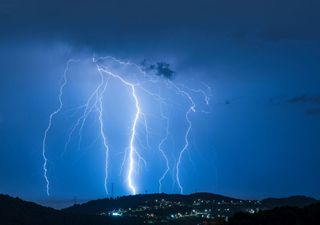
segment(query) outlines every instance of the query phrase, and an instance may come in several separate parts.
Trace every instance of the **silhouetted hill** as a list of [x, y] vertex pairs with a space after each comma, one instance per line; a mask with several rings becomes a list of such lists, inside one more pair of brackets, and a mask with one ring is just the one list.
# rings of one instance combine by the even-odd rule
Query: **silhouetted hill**
[[[41, 206], [35, 203], [31, 202], [24, 201], [18, 198], [14, 198], [7, 195], [0, 195], [0, 224], [3, 225], [94, 225], [117, 224], [123, 224], [123, 222], [129, 222], [124, 219], [121, 220], [103, 216], [87, 215], [73, 214], [64, 212], [47, 207]], [[131, 220], [133, 222], [130, 224], [139, 224]]]
[[94, 200], [87, 202], [88, 203], [78, 204], [64, 209], [62, 210], [68, 212], [81, 213], [98, 214], [117, 208], [127, 208], [136, 207], [149, 201], [150, 202], [161, 199], [165, 199], [166, 201], [179, 202], [191, 205], [197, 199], [221, 201], [237, 201], [238, 199], [228, 197], [220, 195], [209, 193], [196, 193], [188, 195], [172, 194], [167, 194], [161, 193], [163, 194], [146, 194], [130, 196], [126, 196], [118, 197], [114, 199], [109, 198]]
[[268, 210], [257, 212], [259, 213], [251, 214], [242, 212], [238, 213], [233, 217], [229, 221], [226, 225], [320, 225], [320, 203], [316, 203], [314, 204], [303, 208], [295, 207], [278, 207], [272, 210]]
[[[196, 193], [188, 195], [172, 194], [163, 194], [147, 194], [131, 196], [124, 196], [113, 199], [109, 198], [94, 200], [87, 202], [88, 203], [79, 204], [63, 209], [63, 211], [77, 213], [98, 214], [115, 209], [120, 208], [129, 208], [136, 207], [145, 203], [154, 201], [158, 199], [165, 199], [166, 201], [177, 202], [181, 202], [185, 204], [192, 204], [195, 200], [199, 199], [218, 202], [219, 201], [229, 202], [232, 201], [236, 202], [241, 200], [224, 196], [210, 193]], [[316, 199], [304, 196], [293, 196], [285, 198], [268, 198], [263, 200], [259, 202], [260, 208], [265, 209], [271, 209], [276, 207], [285, 206], [292, 206], [303, 207], [317, 202]], [[251, 201], [242, 200], [248, 204]]]
[[49, 224], [53, 224], [59, 221], [56, 219], [60, 216], [60, 212], [55, 210], [51, 208], [41, 206], [31, 202], [27, 202], [22, 200], [18, 198], [13, 198], [7, 195], [0, 195], [0, 212], [1, 224], [31, 224], [31, 222], [34, 224], [39, 224], [44, 223]]
[[272, 208], [284, 206], [291, 206], [302, 207], [310, 205], [317, 202], [317, 200], [316, 199], [304, 196], [290, 196], [292, 197], [282, 198], [268, 198], [261, 201], [262, 205], [266, 207], [267, 208]]
[[[202, 224], [207, 222], [222, 221], [228, 218], [232, 217], [228, 225], [256, 224], [263, 225], [275, 225], [279, 224], [284, 225], [288, 224], [292, 225], [296, 224], [303, 225], [308, 223], [300, 223], [300, 221], [308, 221], [312, 224], [320, 224], [310, 222], [320, 220], [314, 215], [320, 215], [320, 202], [304, 208], [292, 207], [290, 206], [304, 206], [310, 203], [314, 203], [318, 200], [312, 198], [301, 196], [296, 196], [276, 199], [270, 198], [260, 201], [256, 201], [242, 200], [209, 193], [196, 193], [191, 195], [168, 194], [152, 194], [129, 196], [124, 196], [113, 199], [101, 199], [90, 201], [81, 205], [77, 205], [61, 210], [57, 210], [39, 205], [35, 203], [24, 201], [18, 198], [14, 198], [7, 195], [0, 195], [0, 225], [106, 225], [119, 225], [123, 224], [134, 225], [140, 225], [144, 223], [180, 225], [180, 224], [187, 225]], [[281, 207], [270, 210], [262, 210], [265, 209], [270, 209], [274, 206], [285, 206], [287, 205], [291, 207]], [[290, 221], [293, 223], [285, 223], [282, 221]], [[254, 213], [249, 214], [245, 212]]]

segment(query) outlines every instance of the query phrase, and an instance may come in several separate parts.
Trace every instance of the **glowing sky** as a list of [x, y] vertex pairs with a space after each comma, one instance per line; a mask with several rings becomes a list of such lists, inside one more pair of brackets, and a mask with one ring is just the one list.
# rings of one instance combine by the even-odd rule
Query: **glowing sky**
[[[65, 147], [69, 132], [80, 113], [76, 107], [83, 105], [99, 82], [99, 75], [91, 57], [111, 55], [119, 59], [139, 64], [145, 60], [151, 63], [166, 62], [174, 72], [172, 82], [187, 88], [208, 90], [205, 85], [212, 87], [209, 106], [201, 93], [191, 93], [197, 104], [197, 111], [191, 114], [190, 148], [185, 153], [180, 171], [184, 192], [205, 191], [245, 198], [255, 198], [301, 194], [320, 197], [319, 165], [320, 151], [320, 67], [318, 62], [320, 57], [319, 2], [298, 0], [288, 1], [198, 1], [194, 3], [183, 1], [67, 1], [15, 1], [0, 1], [0, 192], [46, 202], [70, 199], [77, 195], [79, 199], [104, 197], [105, 157], [97, 112], [89, 116], [85, 125], [80, 149], [77, 134], [71, 138], [68, 148]], [[126, 169], [121, 170], [124, 155], [128, 146], [131, 128], [135, 113], [134, 102], [128, 88], [115, 79], [110, 79], [103, 103], [105, 131], [110, 149], [108, 186], [114, 183], [116, 195], [129, 194], [126, 178]], [[159, 180], [167, 165], [158, 149], [160, 142], [166, 135], [166, 120], [162, 115], [158, 100], [138, 89], [144, 113], [148, 119], [149, 137], [142, 120], [138, 124], [137, 145], [146, 160], [146, 165], [141, 161], [135, 181], [139, 192], [159, 192]], [[175, 167], [179, 153], [185, 144], [184, 135], [188, 124], [185, 118], [190, 102], [171, 88], [162, 82], [145, 84], [147, 89], [164, 97], [168, 103], [162, 109], [169, 122], [169, 135], [162, 147], [168, 153], [170, 169]], [[67, 63], [70, 58], [77, 59], [82, 63], [73, 63], [68, 74], [70, 81], [66, 87], [63, 98], [65, 106], [57, 117], [48, 137], [48, 172], [52, 185], [51, 198], [46, 197], [46, 186], [43, 174], [42, 140], [49, 116], [59, 105], [59, 90]], [[174, 171], [170, 171], [163, 181], [163, 191], [171, 193], [180, 192]], [[127, 68], [114, 64], [114, 70], [134, 80], [141, 75], [131, 67]], [[168, 78], [157, 76], [163, 81]]]

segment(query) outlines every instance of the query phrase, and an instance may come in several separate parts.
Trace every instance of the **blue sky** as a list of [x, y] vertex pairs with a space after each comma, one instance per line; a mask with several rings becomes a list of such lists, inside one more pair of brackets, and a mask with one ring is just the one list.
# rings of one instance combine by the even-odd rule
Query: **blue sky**
[[[66, 132], [74, 121], [67, 116], [68, 109], [84, 102], [96, 81], [93, 77], [96, 72], [88, 60], [94, 55], [112, 55], [121, 59], [139, 63], [145, 59], [151, 62], [167, 62], [175, 73], [173, 81], [191, 88], [204, 88], [203, 82], [212, 88], [211, 105], [205, 106], [202, 96], [194, 94], [198, 111], [190, 116], [193, 126], [190, 135], [190, 147], [184, 157], [181, 169], [181, 179], [186, 193], [197, 191], [206, 191], [243, 198], [257, 198], [303, 194], [319, 198], [320, 117], [319, 31], [317, 27], [320, 20], [317, 10], [320, 4], [316, 1], [248, 1], [241, 2], [203, 1], [196, 3], [138, 1], [134, 3], [109, 1], [50, 3], [46, 1], [5, 1], [0, 3], [1, 32], [0, 57], [0, 192], [40, 201], [78, 198], [87, 199], [105, 196], [103, 185], [103, 150], [97, 133], [98, 123], [94, 114], [89, 118], [84, 134], [83, 146], [79, 151], [73, 143], [64, 158], [60, 157], [65, 141]], [[105, 100], [107, 132], [109, 136], [112, 161], [109, 186], [114, 182], [116, 195], [129, 194], [124, 177], [119, 172], [119, 166], [127, 145], [133, 110], [129, 93], [115, 80], [109, 86]], [[136, 178], [140, 193], [158, 191], [158, 179], [165, 167], [156, 148], [163, 131], [163, 122], [159, 118], [157, 103], [145, 96], [141, 97], [151, 128], [150, 149], [144, 147], [144, 128], [140, 123], [139, 134], [142, 143], [138, 144], [148, 162], [147, 168], [143, 166]], [[46, 198], [42, 167], [41, 145], [49, 114], [58, 106], [57, 96], [66, 62], [71, 58], [81, 59], [81, 63], [74, 65], [70, 71], [70, 85], [66, 88], [64, 113], [58, 117], [48, 139], [49, 173], [52, 184], [52, 196]], [[172, 103], [166, 110], [173, 124], [170, 128], [170, 139], [165, 145], [173, 166], [179, 150], [183, 145], [183, 135], [187, 124], [183, 117], [188, 105], [187, 101], [162, 85], [149, 87], [160, 91]], [[171, 175], [165, 181], [164, 191], [170, 193], [180, 192]]]

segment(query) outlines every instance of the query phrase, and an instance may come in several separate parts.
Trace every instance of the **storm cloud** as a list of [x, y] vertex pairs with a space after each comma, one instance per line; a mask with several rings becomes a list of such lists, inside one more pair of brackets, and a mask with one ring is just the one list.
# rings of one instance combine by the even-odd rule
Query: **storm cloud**
[[155, 40], [174, 35], [187, 36], [194, 36], [203, 35], [209, 39], [213, 37], [245, 37], [248, 41], [253, 37], [263, 40], [320, 40], [320, 32], [318, 28], [320, 2], [315, 0], [306, 1], [300, 0], [283, 1], [269, 0], [256, 1], [252, 0], [237, 1], [199, 0], [196, 5], [193, 1], [171, 1], [167, 0], [161, 1], [149, 1], [145, 0], [131, 1], [120, 0], [116, 1], [89, 0], [51, 1], [45, 0], [41, 1], [35, 0], [26, 1], [20, 0], [9, 1], [2, 0], [0, 4], [0, 25], [2, 37], [21, 38], [38, 36], [57, 39], [65, 39], [84, 46], [102, 47], [106, 48], [109, 41], [121, 43], [131, 41], [145, 41], [151, 38]]
[[309, 115], [320, 116], [320, 108], [310, 108], [305, 111], [307, 115], [308, 114]]
[[315, 96], [299, 95], [301, 96], [297, 96], [292, 98], [288, 100], [289, 103], [293, 103], [293, 104], [297, 103], [312, 104], [320, 104], [320, 96]]
[[173, 75], [176, 73], [170, 68], [170, 64], [165, 62], [158, 62], [155, 64], [151, 64], [149, 65], [145, 59], [141, 64], [142, 68], [147, 72], [153, 72], [158, 76], [162, 76], [168, 79], [173, 79]]

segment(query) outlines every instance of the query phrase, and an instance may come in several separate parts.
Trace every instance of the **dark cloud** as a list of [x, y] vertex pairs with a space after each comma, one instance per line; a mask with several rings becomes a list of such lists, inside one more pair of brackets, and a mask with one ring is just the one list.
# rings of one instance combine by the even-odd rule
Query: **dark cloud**
[[310, 108], [306, 110], [305, 113], [309, 115], [320, 116], [320, 108]]
[[320, 96], [314, 96], [300, 95], [302, 96], [297, 96], [292, 98], [287, 101], [287, 102], [292, 103], [303, 103], [316, 104], [320, 104]]
[[269, 0], [246, 0], [240, 1], [236, 0], [224, 1], [211, 0], [187, 1], [177, 0], [173, 1], [165, 0], [161, 1], [157, 0], [153, 1], [143, 0], [132, 1], [124, 0], [111, 0], [107, 1], [99, 0], [73, 0], [67, 1], [31, 0], [27, 1], [21, 0], [0, 0], [0, 29], [3, 36], [14, 33], [18, 38], [22, 34], [31, 36], [42, 35], [57, 38], [67, 38], [82, 45], [91, 45], [104, 44], [111, 39], [120, 42], [131, 40], [135, 38], [144, 41], [155, 38], [169, 37], [179, 32], [185, 38], [201, 34], [207, 37], [215, 37], [219, 34], [232, 34], [236, 37], [253, 37], [261, 39], [274, 40], [292, 39], [297, 40], [320, 40], [320, 29], [318, 29], [318, 21], [320, 21], [320, 1], [314, 0], [287, 0], [283, 1]]
[[[319, 105], [320, 103], [320, 96], [313, 96], [301, 95], [292, 98], [286, 101], [289, 103], [294, 104], [301, 104], [309, 106], [312, 105]], [[320, 108], [319, 108], [311, 107], [313, 108], [308, 108], [303, 111], [308, 115], [312, 115], [314, 116], [316, 115], [320, 115]]]
[[154, 72], [156, 75], [165, 77], [165, 78], [169, 79], [173, 79], [173, 75], [176, 73], [174, 71], [170, 69], [170, 64], [165, 62], [157, 62], [156, 64], [152, 64], [148, 65], [147, 61], [145, 59], [141, 64], [143, 68], [146, 72]]

